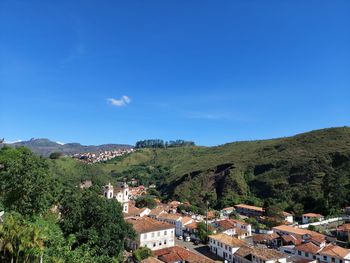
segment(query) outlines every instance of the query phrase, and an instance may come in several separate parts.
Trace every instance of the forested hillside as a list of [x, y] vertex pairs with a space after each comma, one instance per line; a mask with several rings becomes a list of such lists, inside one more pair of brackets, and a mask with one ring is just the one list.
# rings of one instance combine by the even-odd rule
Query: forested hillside
[[[135, 238], [135, 234], [132, 226], [124, 221], [121, 205], [117, 200], [102, 198], [100, 185], [109, 179], [101, 173], [100, 167], [84, 164], [69, 158], [64, 158], [52, 160], [37, 156], [25, 147], [17, 148], [3, 147], [0, 151], [0, 211], [5, 211], [0, 221], [0, 262], [42, 262], [55, 263], [59, 262], [76, 263], [102, 263], [123, 262], [123, 253], [126, 240]], [[79, 189], [80, 179], [93, 179], [94, 185], [88, 189]]]
[[241, 202], [262, 205], [265, 199], [269, 199], [278, 204], [283, 208], [299, 214], [303, 211], [311, 211], [320, 212], [325, 214], [336, 213], [340, 208], [349, 203], [350, 191], [350, 128], [344, 127], [318, 130], [290, 137], [268, 140], [237, 142], [214, 147], [186, 147], [162, 149], [143, 149], [125, 157], [113, 160], [106, 164], [100, 164], [106, 172], [118, 177], [137, 177], [144, 183], [157, 183], [166, 198], [190, 201], [199, 206], [203, 205], [203, 199], [209, 198], [212, 207], [218, 208]]

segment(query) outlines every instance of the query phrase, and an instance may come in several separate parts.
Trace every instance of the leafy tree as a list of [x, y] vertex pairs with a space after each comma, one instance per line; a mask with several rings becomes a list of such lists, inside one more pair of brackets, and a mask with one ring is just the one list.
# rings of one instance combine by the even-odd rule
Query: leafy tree
[[147, 193], [149, 194], [147, 195], [153, 196], [157, 198], [161, 198], [161, 194], [155, 189], [153, 188], [149, 188], [151, 189], [148, 189]]
[[144, 260], [145, 259], [151, 256], [152, 256], [152, 252], [149, 248], [145, 247], [141, 247], [137, 249], [133, 252], [133, 257], [138, 261]]
[[118, 201], [114, 199], [105, 199], [100, 194], [100, 189], [97, 187], [92, 187], [82, 191], [74, 188], [65, 194], [62, 200], [62, 218], [61, 225], [63, 232], [66, 236], [73, 234], [76, 236], [76, 242], [73, 246], [73, 248], [88, 246], [93, 256], [100, 257], [104, 256], [113, 257], [120, 257], [124, 247], [124, 241], [128, 238], [134, 238], [135, 234], [130, 224], [125, 223], [122, 212], [122, 208]]
[[206, 243], [208, 240], [208, 236], [214, 233], [208, 228], [208, 230], [207, 231], [207, 227], [206, 223], [202, 222], [199, 222], [197, 225], [198, 235], [199, 239], [204, 243]]
[[307, 230], [316, 231], [316, 227], [313, 225], [309, 225], [308, 228], [309, 229]]
[[148, 207], [150, 209], [156, 208], [157, 204], [154, 198], [150, 196], [141, 196], [136, 199], [135, 206], [139, 208]]
[[44, 242], [46, 238], [40, 228], [36, 225], [32, 223], [25, 220], [24, 217], [17, 213], [13, 212], [14, 213], [6, 213], [4, 221], [0, 226], [0, 251], [1, 255], [0, 257], [1, 261], [8, 262], [28, 262], [39, 261], [43, 254], [44, 248]]
[[58, 158], [62, 157], [62, 153], [58, 152], [54, 152], [50, 154], [49, 157], [51, 159], [60, 159]]
[[58, 194], [57, 189], [57, 183], [50, 173], [46, 160], [33, 154], [30, 150], [22, 147], [17, 149], [5, 147], [0, 150], [0, 163], [4, 166], [0, 171], [0, 196], [6, 209], [16, 211], [24, 215], [31, 215], [42, 213], [50, 207], [56, 199]]

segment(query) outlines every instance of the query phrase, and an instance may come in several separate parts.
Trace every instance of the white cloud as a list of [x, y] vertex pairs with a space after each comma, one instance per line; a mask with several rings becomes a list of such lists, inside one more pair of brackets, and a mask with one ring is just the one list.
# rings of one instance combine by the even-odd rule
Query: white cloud
[[58, 141], [56, 141], [56, 143], [61, 145], [65, 145], [65, 143]]
[[119, 99], [111, 98], [109, 98], [106, 100], [114, 106], [120, 107], [125, 106], [131, 102], [131, 99], [127, 96], [123, 95], [125, 96], [123, 96]]

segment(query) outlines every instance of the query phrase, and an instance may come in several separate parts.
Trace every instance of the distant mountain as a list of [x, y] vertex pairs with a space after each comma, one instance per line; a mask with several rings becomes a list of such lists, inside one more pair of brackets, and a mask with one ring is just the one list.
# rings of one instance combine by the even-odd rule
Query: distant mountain
[[129, 149], [134, 147], [132, 145], [122, 144], [115, 144], [91, 145], [86, 146], [78, 143], [68, 143], [64, 144], [56, 142], [51, 141], [45, 138], [39, 138], [37, 139], [33, 138], [27, 141], [20, 141], [20, 142], [5, 144], [7, 145], [17, 147], [23, 146], [27, 147], [37, 154], [45, 156], [49, 156], [52, 152], [60, 152], [64, 154], [69, 155], [77, 153], [94, 152], [111, 150], [120, 149]]

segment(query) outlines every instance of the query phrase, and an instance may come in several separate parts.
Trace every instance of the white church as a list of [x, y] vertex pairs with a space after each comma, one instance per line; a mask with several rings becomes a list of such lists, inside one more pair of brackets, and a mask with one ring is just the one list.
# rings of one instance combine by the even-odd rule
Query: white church
[[124, 182], [121, 182], [114, 186], [110, 183], [109, 184], [104, 186], [104, 196], [109, 199], [111, 199], [113, 198], [118, 200], [122, 205], [123, 209], [123, 213], [128, 213], [129, 204], [128, 206], [129, 200], [129, 189], [128, 185]]

